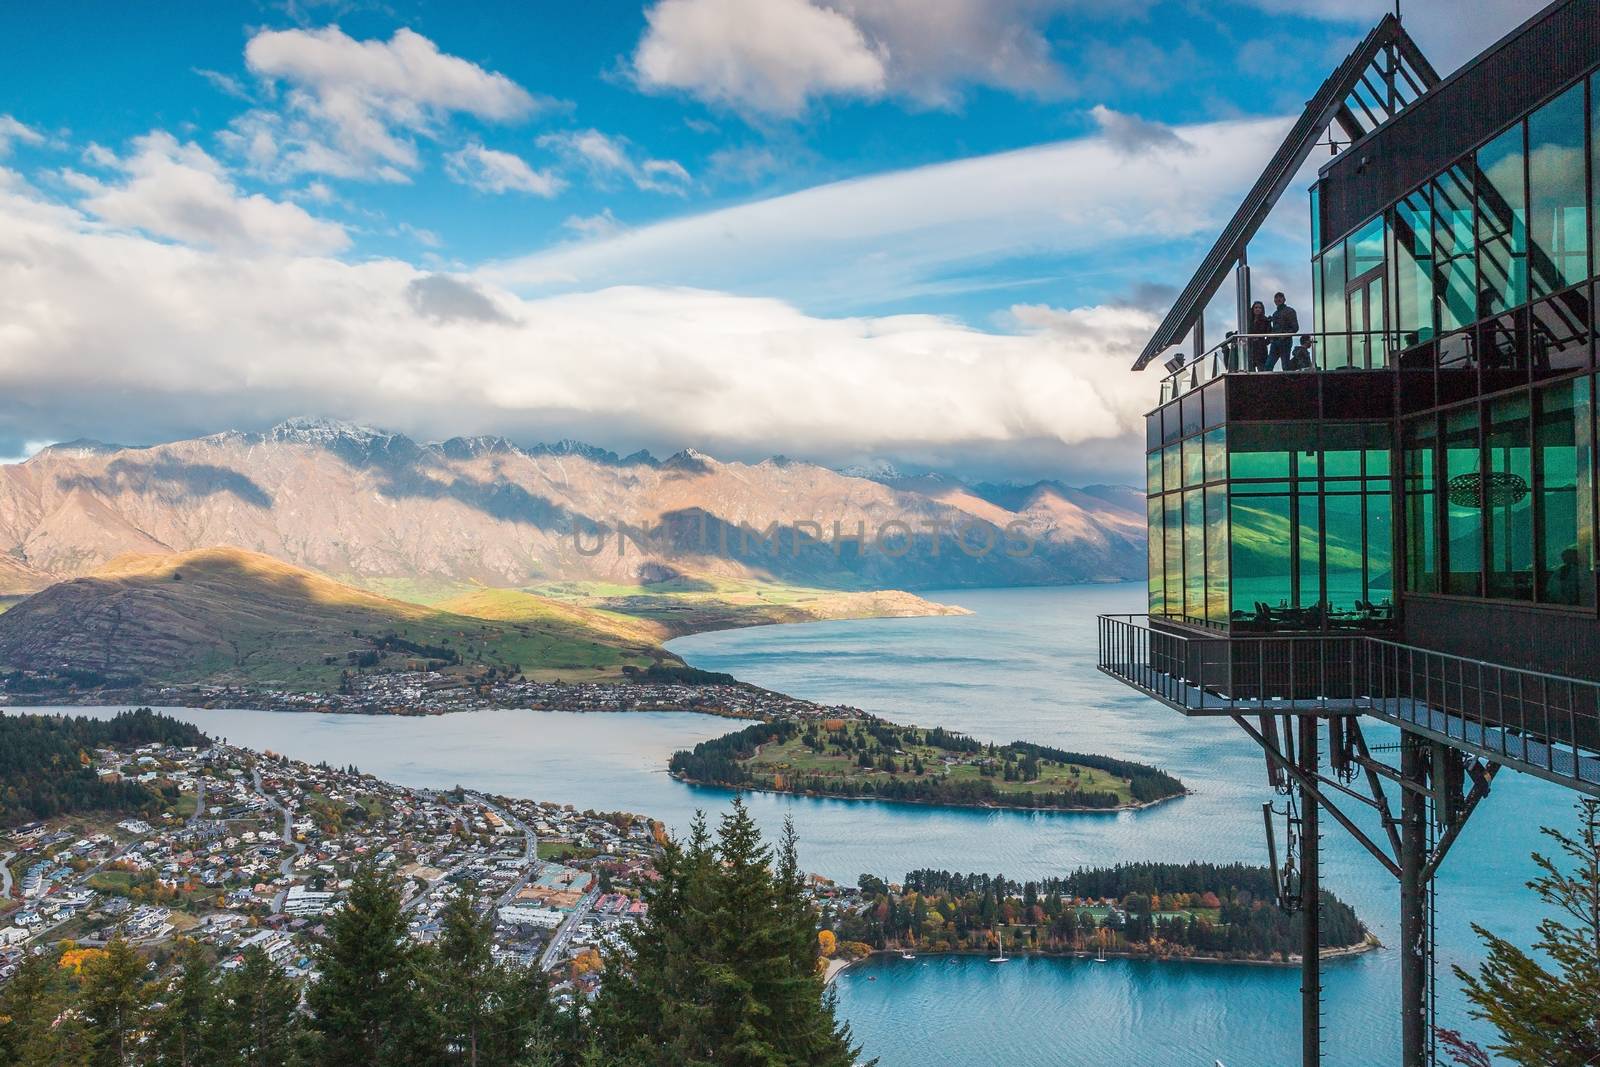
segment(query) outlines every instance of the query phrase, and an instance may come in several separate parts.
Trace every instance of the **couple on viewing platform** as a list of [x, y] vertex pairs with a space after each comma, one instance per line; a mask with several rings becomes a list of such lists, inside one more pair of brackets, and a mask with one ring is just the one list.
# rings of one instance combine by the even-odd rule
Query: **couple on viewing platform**
[[1284, 370], [1309, 369], [1313, 364], [1311, 357], [1311, 337], [1307, 334], [1300, 335], [1299, 344], [1291, 351], [1291, 339], [1300, 328], [1296, 310], [1287, 304], [1284, 292], [1276, 292], [1273, 298], [1275, 307], [1271, 316], [1267, 315], [1262, 302], [1257, 301], [1251, 304], [1247, 347], [1250, 371], [1271, 371], [1281, 362]]

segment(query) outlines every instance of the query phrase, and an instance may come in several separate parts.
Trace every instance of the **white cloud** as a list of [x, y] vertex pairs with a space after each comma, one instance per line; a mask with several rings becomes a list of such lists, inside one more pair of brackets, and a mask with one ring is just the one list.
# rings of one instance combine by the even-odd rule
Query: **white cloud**
[[[1056, 61], [1041, 26], [1066, 8], [1084, 5], [1065, 0], [941, 0], [936, 4], [918, 0], [835, 0], [838, 8], [851, 16], [885, 55], [890, 89], [924, 106], [947, 108], [960, 104], [962, 87], [973, 83], [1027, 95], [1050, 97], [1062, 95], [1071, 88], [1071, 79]], [[1124, 12], [1144, 6], [1140, 0], [1134, 0]]]
[[984, 86], [1033, 97], [1056, 98], [1077, 91], [1076, 81], [1057, 59], [1046, 29], [1068, 13], [1116, 22], [1143, 14], [1153, 0], [1126, 0], [1113, 7], [1091, 0], [799, 0], [659, 0], [647, 13], [648, 27], [631, 59], [634, 78], [646, 90], [677, 90], [748, 116], [795, 117], [814, 100], [830, 97], [873, 99], [892, 94], [920, 107], [955, 108], [969, 86]]
[[497, 194], [515, 191], [547, 198], [557, 195], [566, 185], [565, 181], [548, 170], [536, 170], [515, 154], [488, 148], [475, 142], [446, 156], [446, 169], [452, 179], [482, 192]]
[[1155, 324], [1150, 312], [1112, 308], [1052, 314], [1019, 308], [1019, 332], [990, 334], [936, 316], [818, 318], [781, 301], [678, 288], [630, 287], [528, 300], [477, 279], [433, 275], [392, 259], [351, 264], [320, 256], [271, 259], [188, 248], [106, 230], [67, 210], [39, 213], [31, 203], [0, 193], [0, 388], [31, 403], [0, 411], [0, 436], [14, 440], [92, 434], [138, 440], [271, 420], [291, 411], [331, 411], [424, 435], [480, 431], [539, 438], [558, 426], [606, 441], [695, 443], [724, 450], [828, 455], [926, 447], [1053, 442], [1056, 449], [1120, 435], [1137, 425], [1150, 382], [1125, 373], [1135, 346]]
[[9, 115], [0, 113], [0, 157], [7, 156], [13, 143], [18, 142], [35, 145], [43, 143], [45, 138], [42, 134]]
[[[1007, 284], [1036, 274], [1040, 257], [1076, 258], [1085, 275], [1104, 274], [1137, 251], [1216, 233], [1287, 129], [1288, 120], [1272, 119], [1184, 126], [1173, 133], [1181, 142], [1133, 153], [1102, 135], [834, 183], [719, 210], [678, 218], [488, 266], [485, 275], [522, 290], [628, 284], [690, 284], [705, 288], [786, 296], [813, 310], [851, 310], [933, 292]], [[1180, 277], [1191, 265], [1162, 262], [1158, 251], [1139, 256], [1140, 279]]]
[[285, 85], [281, 113], [258, 108], [235, 121], [229, 142], [262, 171], [286, 175], [304, 172], [400, 182], [419, 165], [415, 136], [434, 136], [453, 114], [468, 114], [487, 121], [505, 122], [523, 118], [536, 110], [536, 99], [510, 79], [464, 59], [441, 52], [431, 40], [409, 29], [398, 29], [389, 40], [355, 40], [333, 25], [319, 30], [260, 31], [246, 44], [245, 56], [249, 69], [274, 89]]
[[633, 73], [641, 87], [652, 90], [682, 90], [704, 101], [742, 112], [786, 116], [798, 115], [814, 97], [830, 94], [875, 97], [884, 91], [887, 76], [883, 56], [870, 45], [860, 30], [845, 14], [802, 0], [660, 0], [645, 13], [649, 25], [632, 58]]
[[585, 168], [603, 185], [613, 178], [625, 178], [641, 190], [684, 195], [692, 179], [687, 170], [676, 161], [650, 158], [635, 160], [626, 138], [608, 135], [594, 129], [576, 131], [563, 131], [542, 135], [537, 142], [539, 146], [555, 151], [571, 162]]
[[563, 227], [581, 236], [590, 238], [610, 236], [621, 231], [625, 226], [614, 216], [611, 209], [607, 208], [596, 214], [588, 216], [569, 216], [563, 223]]
[[709, 175], [715, 180], [754, 184], [769, 176], [781, 173], [786, 167], [784, 160], [771, 148], [755, 145], [747, 145], [717, 149], [708, 158]]
[[1119, 150], [1129, 154], [1151, 151], [1174, 150], [1188, 151], [1193, 148], [1171, 127], [1133, 115], [1117, 112], [1103, 105], [1097, 105], [1089, 112], [1108, 143]]
[[121, 182], [109, 182], [73, 171], [63, 172], [67, 182], [84, 195], [81, 208], [113, 226], [138, 229], [153, 235], [232, 252], [254, 251], [327, 253], [341, 251], [351, 243], [342, 225], [314, 217], [296, 205], [241, 192], [214, 159], [193, 143], [181, 143], [164, 131], [157, 131], [134, 140], [132, 153], [119, 159], [103, 148], [95, 157], [98, 163], [114, 167], [122, 174]]

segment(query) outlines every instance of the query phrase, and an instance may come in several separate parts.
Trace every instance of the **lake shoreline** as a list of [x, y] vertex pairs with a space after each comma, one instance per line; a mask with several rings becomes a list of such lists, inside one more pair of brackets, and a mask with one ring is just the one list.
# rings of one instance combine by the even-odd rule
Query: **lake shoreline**
[[[1105, 953], [1107, 959], [1141, 960], [1156, 963], [1191, 963], [1278, 968], [1298, 968], [1302, 957], [1293, 953], [1286, 959], [1259, 959], [1213, 956], [1162, 956], [1144, 952], [1113, 951]], [[860, 963], [881, 958], [901, 958], [902, 949], [875, 949], [866, 955], [849, 960], [829, 959], [824, 983], [829, 986], [841, 975]], [[1370, 932], [1363, 941], [1353, 945], [1325, 948], [1319, 953], [1322, 961], [1353, 958], [1381, 949], [1383, 943]], [[1009, 959], [1066, 959], [1095, 960], [1096, 954], [1086, 951], [1027, 950], [1018, 952]], [[986, 960], [986, 950], [946, 949], [914, 952], [917, 958], [969, 957]]]
[[733, 785], [726, 783], [694, 779], [668, 771], [669, 777], [684, 784], [701, 788], [723, 789], [733, 792], [754, 792], [819, 799], [868, 802], [973, 811], [1008, 811], [1062, 814], [1098, 814], [1109, 815], [1142, 811], [1196, 794], [1194, 790], [1186, 789], [1181, 793], [1148, 801], [1130, 803], [1109, 807], [1069, 807], [982, 803], [961, 803], [952, 801], [922, 800], [872, 796], [852, 796], [841, 794], [773, 788], [747, 784]]

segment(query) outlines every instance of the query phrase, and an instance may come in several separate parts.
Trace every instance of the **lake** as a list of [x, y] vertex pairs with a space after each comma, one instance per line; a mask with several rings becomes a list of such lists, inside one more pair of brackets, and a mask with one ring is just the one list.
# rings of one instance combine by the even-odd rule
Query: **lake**
[[[973, 616], [761, 627], [680, 638], [670, 646], [692, 664], [814, 700], [854, 704], [901, 722], [957, 728], [985, 740], [1025, 740], [1149, 761], [1180, 776], [1196, 794], [1138, 813], [1090, 814], [973, 811], [755, 794], [749, 806], [770, 834], [793, 816], [806, 868], [852, 883], [864, 871], [894, 880], [921, 866], [1029, 877], [1134, 859], [1266, 862], [1259, 805], [1270, 797], [1261, 756], [1232, 723], [1186, 719], [1100, 675], [1094, 668], [1095, 614], [1140, 610], [1142, 585], [930, 593], [930, 597], [972, 608]], [[1298, 1060], [1298, 970], [1263, 966], [1019, 959], [999, 968], [978, 959], [879, 960], [851, 970], [838, 982], [840, 1005], [867, 1053], [888, 1067], [999, 1062], [1015, 1067], [1139, 1064], [1275, 1067]], [[321, 715], [237, 710], [178, 710], [215, 736], [307, 760], [350, 765], [408, 785], [471, 787], [588, 807], [639, 811], [683, 830], [697, 809], [720, 811], [729, 794], [674, 782], [662, 769], [670, 752], [739, 727], [739, 723], [689, 714], [593, 715], [500, 710], [420, 718]], [[1525, 884], [1540, 822], [1571, 826], [1571, 794], [1511, 773], [1502, 775], [1449, 856], [1438, 881], [1441, 1023], [1473, 1031], [1448, 966], [1479, 959], [1470, 920], [1526, 944], [1538, 919]], [[1364, 1067], [1398, 1058], [1397, 960], [1388, 948], [1324, 967], [1328, 1067]], [[1324, 820], [1324, 884], [1353, 904], [1386, 944], [1396, 942], [1396, 888], [1390, 876], [1329, 820]], [[1375, 745], [1393, 736], [1369, 730]]]

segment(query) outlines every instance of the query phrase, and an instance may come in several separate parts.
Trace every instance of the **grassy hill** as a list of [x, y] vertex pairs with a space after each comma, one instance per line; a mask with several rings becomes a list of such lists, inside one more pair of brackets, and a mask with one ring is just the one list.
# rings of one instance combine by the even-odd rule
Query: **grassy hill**
[[213, 548], [178, 554], [122, 556], [91, 576], [55, 584], [0, 614], [0, 668], [45, 671], [67, 668], [153, 684], [199, 682], [268, 685], [290, 689], [324, 689], [336, 685], [345, 669], [396, 670], [425, 665], [464, 674], [495, 668], [536, 678], [599, 679], [618, 677], [622, 667], [680, 662], [655, 646], [646, 632], [566, 605], [551, 604], [546, 611], [528, 595], [518, 610], [487, 619], [409, 603], [365, 592], [266, 556], [231, 548]]
[[899, 590], [840, 591], [749, 579], [683, 575], [641, 586], [599, 582], [565, 582], [536, 587], [534, 600], [545, 603], [557, 600], [617, 618], [630, 618], [651, 626], [658, 641], [691, 633], [753, 625], [898, 617], [914, 617], [971, 614], [966, 609], [932, 602]]

